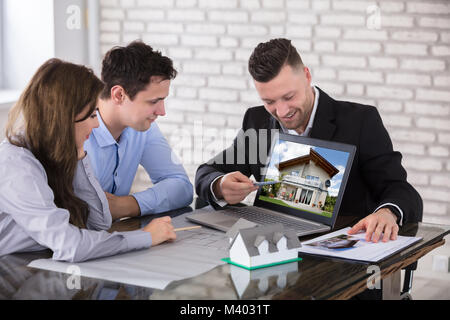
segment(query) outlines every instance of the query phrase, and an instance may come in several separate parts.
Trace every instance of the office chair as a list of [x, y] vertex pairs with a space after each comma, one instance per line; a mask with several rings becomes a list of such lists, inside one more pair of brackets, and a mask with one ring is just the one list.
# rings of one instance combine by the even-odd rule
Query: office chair
[[[404, 277], [403, 288], [400, 295], [400, 299], [403, 300], [411, 300], [413, 299], [411, 295], [412, 286], [413, 280], [413, 274], [414, 270], [417, 270], [418, 262], [419, 261], [417, 261], [402, 269], [405, 270]], [[408, 233], [402, 234], [405, 236], [416, 236], [418, 229], [418, 224], [417, 224], [409, 230]]]
[[400, 299], [403, 300], [411, 300], [413, 299], [411, 295], [413, 279], [413, 273], [417, 268], [418, 263], [417, 261], [404, 268], [405, 272], [404, 277], [403, 288], [400, 295]]

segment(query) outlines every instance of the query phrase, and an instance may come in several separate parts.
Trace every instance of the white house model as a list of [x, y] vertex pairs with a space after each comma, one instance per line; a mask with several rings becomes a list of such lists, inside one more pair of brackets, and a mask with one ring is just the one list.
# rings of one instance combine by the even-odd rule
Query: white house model
[[271, 224], [273, 225], [260, 226], [242, 229], [232, 228], [227, 234], [230, 238], [230, 250], [229, 248], [230, 260], [234, 263], [249, 268], [254, 268], [259, 266], [268, 265], [298, 258], [298, 250], [301, 246], [296, 233], [292, 230], [284, 230], [283, 225], [279, 224]]

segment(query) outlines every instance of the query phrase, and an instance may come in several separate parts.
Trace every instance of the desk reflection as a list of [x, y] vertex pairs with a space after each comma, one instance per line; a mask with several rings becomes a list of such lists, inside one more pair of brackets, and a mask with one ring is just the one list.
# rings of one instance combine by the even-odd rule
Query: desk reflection
[[155, 290], [150, 297], [151, 300], [183, 299], [190, 300], [200, 300], [217, 299], [224, 300], [247, 299], [270, 299], [271, 297], [296, 284], [301, 274], [298, 269], [302, 261], [299, 261], [250, 271], [233, 265], [221, 265], [201, 275], [191, 278], [172, 282], [163, 290]]
[[32, 261], [36, 259], [47, 258], [51, 257], [51, 251], [41, 251], [36, 253], [16, 254], [0, 257], [0, 300], [40, 300], [44, 299], [53, 300], [83, 300], [87, 299], [92, 300], [135, 300], [147, 299], [152, 293], [152, 289], [133, 286], [95, 279], [81, 277], [74, 281], [73, 275], [68, 274], [36, 269], [25, 267]]
[[235, 289], [240, 299], [252, 299], [276, 294], [291, 286], [295, 285], [301, 274], [299, 271], [299, 266], [301, 262], [292, 262], [290, 263], [253, 270], [248, 270], [232, 265], [230, 267], [230, 275]]

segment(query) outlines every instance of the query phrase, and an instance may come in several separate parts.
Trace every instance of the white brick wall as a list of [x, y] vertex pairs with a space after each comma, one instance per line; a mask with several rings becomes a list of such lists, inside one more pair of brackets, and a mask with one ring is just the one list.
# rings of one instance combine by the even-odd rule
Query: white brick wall
[[[167, 117], [159, 120], [159, 124], [169, 140], [180, 153], [192, 181], [202, 157], [194, 154], [193, 150], [198, 151], [193, 138], [182, 143], [173, 135], [174, 131], [191, 133], [195, 122], [201, 120], [204, 131], [212, 131], [208, 137], [203, 137], [203, 147], [211, 149], [211, 141], [219, 145], [230, 143], [234, 133], [240, 126], [243, 113], [247, 107], [260, 104], [247, 71], [247, 61], [255, 44], [276, 37], [290, 37], [298, 48], [305, 63], [310, 66], [315, 83], [339, 99], [350, 99], [357, 102], [370, 103], [378, 107], [396, 149], [404, 154], [403, 162], [409, 174], [409, 181], [420, 191], [425, 203], [424, 221], [450, 223], [450, 2], [445, 0], [408, 1], [404, 0], [361, 1], [333, 0], [153, 0], [101, 0], [101, 46], [103, 54], [114, 45], [124, 45], [131, 40], [140, 38], [172, 57], [180, 73], [173, 83], [172, 94], [167, 104]], [[136, 180], [136, 189], [141, 188], [149, 178], [141, 173]], [[231, 129], [228, 137], [220, 132]]]

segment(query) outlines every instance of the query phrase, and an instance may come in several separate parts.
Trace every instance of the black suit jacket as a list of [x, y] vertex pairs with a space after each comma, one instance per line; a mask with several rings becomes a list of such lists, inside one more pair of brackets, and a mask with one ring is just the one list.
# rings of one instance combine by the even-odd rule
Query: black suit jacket
[[[319, 101], [310, 137], [324, 140], [333, 141], [355, 145], [357, 149], [340, 209], [340, 215], [349, 215], [361, 217], [365, 217], [382, 204], [389, 203], [395, 204], [403, 210], [403, 223], [422, 221], [423, 202], [419, 194], [406, 180], [407, 174], [401, 164], [402, 154], [393, 150], [392, 142], [376, 108], [371, 106], [335, 100], [319, 89]], [[214, 205], [213, 197], [210, 191], [210, 185], [214, 179], [221, 175], [238, 170], [247, 176], [254, 175], [256, 180], [260, 181], [262, 177], [261, 170], [264, 166], [259, 159], [256, 164], [251, 162], [248, 153], [250, 140], [247, 138], [245, 145], [239, 144], [240, 139], [236, 138], [232, 146], [201, 166], [197, 169], [195, 183], [196, 191], [199, 197]], [[263, 106], [248, 108], [244, 118], [241, 134], [249, 129], [268, 129], [266, 147], [258, 142], [257, 149], [259, 155], [260, 147], [267, 150], [260, 150], [267, 155], [270, 150], [271, 133], [270, 129], [281, 130], [279, 122], [268, 113]], [[238, 161], [237, 154], [245, 151], [245, 161]], [[228, 164], [224, 161], [228, 152]], [[234, 160], [230, 162], [230, 155], [234, 155]]]

